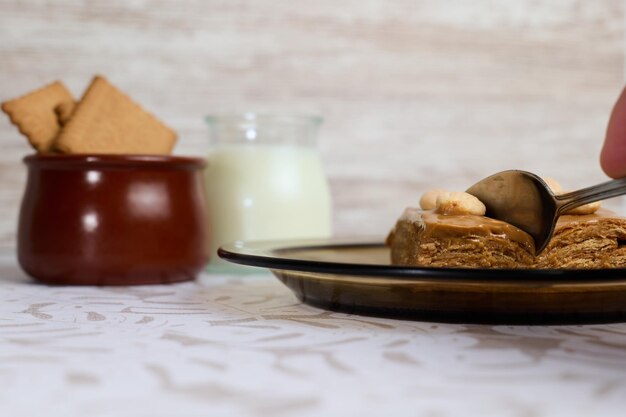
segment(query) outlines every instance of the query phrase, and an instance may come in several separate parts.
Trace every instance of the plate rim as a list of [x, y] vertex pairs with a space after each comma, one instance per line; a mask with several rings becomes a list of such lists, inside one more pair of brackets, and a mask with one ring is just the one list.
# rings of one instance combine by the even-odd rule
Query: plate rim
[[221, 246], [217, 252], [219, 257], [233, 263], [249, 266], [279, 270], [342, 275], [362, 276], [412, 281], [416, 279], [435, 282], [440, 279], [452, 279], [471, 282], [479, 280], [492, 280], [496, 282], [548, 282], [553, 284], [574, 282], [599, 284], [606, 283], [626, 282], [626, 268], [582, 269], [478, 268], [461, 268], [419, 267], [384, 264], [368, 264], [346, 263], [331, 261], [320, 261], [276, 256], [276, 251], [355, 247], [372, 248], [386, 246], [382, 238], [357, 238], [295, 239], [285, 240], [239, 241]]

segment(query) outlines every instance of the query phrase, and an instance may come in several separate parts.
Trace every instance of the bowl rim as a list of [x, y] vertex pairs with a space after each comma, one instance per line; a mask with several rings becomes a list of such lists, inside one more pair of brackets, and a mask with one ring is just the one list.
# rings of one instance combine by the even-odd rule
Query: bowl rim
[[23, 162], [27, 165], [63, 167], [79, 167], [83, 166], [98, 167], [112, 166], [125, 167], [134, 167], [138, 168], [143, 167], [184, 168], [201, 168], [205, 167], [207, 163], [205, 159], [199, 157], [170, 155], [131, 154], [32, 154], [24, 157]]

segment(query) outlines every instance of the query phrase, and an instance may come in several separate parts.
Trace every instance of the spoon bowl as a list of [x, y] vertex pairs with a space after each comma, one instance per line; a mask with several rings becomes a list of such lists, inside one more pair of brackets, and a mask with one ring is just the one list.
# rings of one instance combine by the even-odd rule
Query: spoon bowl
[[470, 187], [466, 192], [480, 199], [486, 207], [486, 216], [512, 224], [531, 235], [535, 242], [535, 255], [541, 253], [548, 244], [552, 236], [558, 218], [567, 211], [589, 203], [626, 194], [626, 178], [613, 180], [604, 183], [568, 193], [555, 195], [544, 181], [538, 176], [529, 172], [517, 170], [510, 170], [491, 175]]

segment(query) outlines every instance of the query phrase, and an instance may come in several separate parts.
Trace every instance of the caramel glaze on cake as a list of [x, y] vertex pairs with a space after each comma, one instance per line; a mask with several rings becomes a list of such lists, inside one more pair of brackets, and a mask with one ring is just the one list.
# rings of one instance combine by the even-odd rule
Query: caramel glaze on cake
[[534, 243], [532, 237], [516, 227], [504, 222], [477, 215], [443, 215], [430, 211], [407, 208], [386, 240], [391, 249], [391, 259], [393, 264], [445, 267], [475, 267], [484, 268], [488, 267], [505, 268], [530, 267], [534, 261]]
[[510, 224], [482, 216], [466, 215], [443, 215], [430, 211], [409, 208], [405, 211], [386, 240], [391, 249], [392, 264], [438, 267], [513, 268], [603, 268], [626, 267], [626, 220], [607, 210], [601, 210], [591, 215], [565, 215], [559, 219], [552, 239], [548, 246], [538, 257], [534, 257], [534, 243], [531, 236]]

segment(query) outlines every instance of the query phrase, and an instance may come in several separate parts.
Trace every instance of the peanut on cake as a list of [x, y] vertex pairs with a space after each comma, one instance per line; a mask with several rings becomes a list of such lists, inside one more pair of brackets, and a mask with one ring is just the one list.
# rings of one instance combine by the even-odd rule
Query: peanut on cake
[[[535, 256], [534, 241], [529, 234], [508, 223], [485, 217], [485, 207], [478, 199], [466, 193], [452, 193], [441, 190], [432, 190], [422, 196], [420, 203], [421, 209], [407, 208], [397, 222], [387, 239], [387, 245], [391, 248], [391, 264], [436, 267], [511, 268], [603, 268], [626, 267], [626, 218], [619, 217], [609, 210], [599, 209], [599, 203], [592, 203], [570, 211], [559, 219], [553, 236], [548, 246], [539, 256]], [[547, 180], [555, 195], [562, 192], [557, 182]]]

